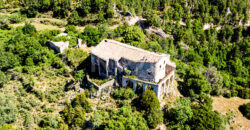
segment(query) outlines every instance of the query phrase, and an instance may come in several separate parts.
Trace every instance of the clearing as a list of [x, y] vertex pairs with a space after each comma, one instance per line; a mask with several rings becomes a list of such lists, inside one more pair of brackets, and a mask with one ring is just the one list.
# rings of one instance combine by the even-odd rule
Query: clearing
[[235, 129], [249, 130], [250, 128], [250, 120], [246, 119], [248, 118], [243, 117], [242, 113], [238, 109], [240, 105], [250, 102], [250, 99], [242, 99], [238, 97], [226, 98], [225, 98], [221, 96], [217, 97], [212, 97], [213, 101], [213, 109], [218, 111], [224, 115], [228, 115], [231, 112], [233, 112], [235, 116], [234, 117], [230, 123], [232, 123], [229, 125]]

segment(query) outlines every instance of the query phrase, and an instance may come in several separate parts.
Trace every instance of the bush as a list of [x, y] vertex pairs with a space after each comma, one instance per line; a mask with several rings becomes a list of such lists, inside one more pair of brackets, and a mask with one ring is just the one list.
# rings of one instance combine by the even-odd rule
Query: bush
[[98, 29], [94, 27], [90, 26], [87, 26], [84, 30], [82, 38], [83, 40], [87, 41], [87, 45], [90, 46], [98, 44], [100, 41], [101, 35]]
[[77, 33], [77, 30], [75, 26], [73, 25], [67, 25], [65, 29], [65, 32], [68, 33], [70, 32]]
[[76, 98], [72, 101], [72, 106], [75, 107], [80, 106], [86, 110], [86, 112], [91, 112], [92, 110], [92, 108], [90, 104], [85, 95], [85, 93], [81, 93], [79, 94], [78, 94]]
[[18, 111], [15, 105], [14, 106], [15, 101], [13, 96], [1, 93], [0, 94], [0, 118], [1, 116], [0, 121], [0, 126], [7, 123], [9, 124], [14, 122], [15, 120], [16, 122], [16, 116], [17, 118]]
[[78, 82], [82, 82], [85, 76], [85, 72], [84, 74], [83, 70], [81, 70], [77, 72], [74, 76], [75, 80]]
[[250, 102], [245, 104], [244, 104], [239, 107], [240, 112], [244, 115], [242, 116], [244, 116], [248, 119], [250, 120]]
[[127, 99], [133, 99], [131, 98], [135, 97], [135, 92], [130, 88], [119, 88], [119, 89], [113, 92], [112, 95], [115, 99], [124, 99], [122, 100]]
[[34, 25], [28, 24], [26, 23], [22, 30], [24, 34], [30, 34], [38, 32], [37, 31]]

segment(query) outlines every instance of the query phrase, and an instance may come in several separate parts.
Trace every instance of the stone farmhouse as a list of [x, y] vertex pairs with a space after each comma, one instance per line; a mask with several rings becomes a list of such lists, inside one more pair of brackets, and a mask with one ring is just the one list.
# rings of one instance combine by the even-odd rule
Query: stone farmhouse
[[[169, 94], [174, 90], [173, 85], [174, 78], [175, 74], [175, 70], [176, 66], [175, 63], [170, 61], [170, 55], [151, 52], [138, 48], [125, 44], [112, 40], [105, 39], [95, 47], [91, 52], [91, 71], [98, 74], [100, 76], [105, 78], [109, 78], [114, 77], [119, 84], [123, 87], [130, 87], [134, 89], [137, 93], [142, 93], [149, 89], [153, 90], [156, 94], [159, 100], [163, 99], [163, 98]], [[131, 74], [125, 74], [128, 69]]]

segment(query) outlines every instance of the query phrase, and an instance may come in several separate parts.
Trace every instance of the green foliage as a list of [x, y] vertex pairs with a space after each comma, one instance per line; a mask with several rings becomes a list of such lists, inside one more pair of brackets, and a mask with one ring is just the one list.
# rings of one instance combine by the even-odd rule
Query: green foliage
[[80, 93], [80, 95], [79, 93], [73, 101], [72, 100], [72, 105], [74, 108], [78, 106], [79, 106], [86, 110], [86, 112], [91, 112], [92, 110], [92, 108], [88, 100], [85, 95], [85, 93]]
[[141, 99], [140, 100], [140, 106], [142, 110], [145, 110], [145, 114], [144, 116], [147, 121], [148, 124], [150, 128], [155, 128], [157, 125], [162, 123], [163, 121], [163, 114], [161, 110], [160, 109], [160, 103], [154, 91], [150, 90], [146, 90], [142, 95]]
[[70, 32], [77, 33], [77, 30], [75, 26], [73, 25], [67, 25], [65, 28], [65, 32], [68, 33]]
[[14, 103], [15, 103], [15, 100], [13, 96], [12, 95], [8, 95], [6, 94], [0, 93], [0, 118], [1, 116], [0, 121], [0, 126], [4, 124], [10, 124], [14, 122], [15, 120], [16, 122], [16, 118], [18, 114], [18, 111]]
[[141, 29], [139, 27], [135, 26], [128, 26], [130, 27], [126, 27], [123, 34], [124, 38], [123, 36], [123, 42], [128, 43], [133, 43], [131, 42], [136, 41], [140, 43], [144, 43], [144, 40], [145, 36]]
[[84, 40], [86, 41], [88, 46], [90, 46], [95, 45], [99, 43], [101, 39], [100, 38], [101, 35], [98, 29], [94, 27], [90, 26], [87, 26], [87, 28], [86, 26], [82, 35], [83, 40]]
[[150, 90], [146, 90], [142, 95], [141, 99], [140, 100], [140, 105], [143, 110], [147, 111], [151, 111], [157, 109], [161, 108], [160, 107], [160, 103], [154, 91]]
[[0, 130], [16, 130], [12, 124], [5, 124], [2, 126], [0, 126]]
[[219, 113], [211, 111], [212, 110], [208, 110], [201, 107], [202, 108], [194, 108], [192, 109], [193, 113], [193, 117], [190, 123], [191, 129], [221, 129], [222, 127], [222, 120], [219, 114]]
[[181, 88], [182, 86], [181, 90], [185, 96], [193, 96], [193, 94], [195, 94], [200, 95], [204, 93], [209, 94], [211, 91], [211, 87], [209, 83], [206, 79], [204, 75], [203, 75], [199, 72], [197, 71], [189, 70], [186, 75], [184, 79], [183, 87], [182, 85]]
[[1, 71], [0, 72], [0, 88], [6, 83], [7, 79], [6, 75]]
[[74, 76], [74, 77], [78, 82], [82, 82], [85, 76], [85, 72], [84, 74], [83, 70], [81, 70], [77, 72]]
[[185, 98], [180, 98], [176, 100], [174, 104], [174, 107], [169, 110], [166, 114], [166, 118], [171, 125], [174, 125], [179, 124], [184, 125], [186, 122], [191, 120], [193, 115], [193, 113], [190, 105], [191, 105], [190, 101]]
[[241, 105], [239, 108], [240, 111], [243, 115], [244, 116], [248, 119], [250, 119], [250, 103], [246, 103], [246, 104]]
[[150, 10], [152, 11], [148, 11], [143, 14], [143, 17], [146, 18], [149, 25], [153, 25], [157, 27], [160, 27], [161, 25], [161, 17], [160, 19], [159, 15], [157, 15], [154, 11]]
[[104, 127], [106, 129], [117, 129], [121, 130], [130, 129], [139, 129], [148, 130], [147, 122], [145, 120], [142, 116], [142, 115], [136, 112], [132, 112], [132, 109], [128, 108], [122, 108], [118, 110], [113, 110], [109, 111], [109, 113], [105, 111], [99, 111], [95, 112], [93, 117], [91, 119], [92, 124], [93, 122], [94, 128], [100, 128]]
[[81, 127], [85, 126], [85, 111], [81, 106], [77, 105], [76, 107], [72, 107], [71, 104], [67, 103], [66, 104], [66, 105], [63, 111], [63, 118], [64, 120], [69, 126], [74, 127]]
[[154, 128], [159, 124], [163, 123], [163, 112], [159, 109], [155, 109], [157, 110], [153, 110], [150, 112], [146, 112], [145, 117], [145, 118], [147, 121], [148, 125], [150, 128]]
[[131, 75], [131, 70], [126, 69], [125, 72], [126, 75]]
[[222, 90], [221, 90], [223, 86], [223, 78], [219, 71], [216, 71], [218, 70], [214, 67], [210, 68], [209, 68], [207, 72], [205, 74], [207, 81], [209, 81], [211, 85], [212, 89], [211, 94], [220, 95]]
[[28, 24], [26, 23], [22, 30], [24, 34], [30, 34], [38, 32], [37, 31], [35, 27], [36, 26], [34, 26], [30, 24]]
[[56, 118], [56, 116], [49, 114], [51, 115], [45, 115], [41, 121], [40, 120], [39, 126], [45, 128], [49, 127], [54, 128], [58, 128], [58, 122]]
[[135, 92], [130, 88], [119, 88], [119, 89], [113, 92], [112, 95], [115, 99], [124, 99], [122, 100], [127, 99], [133, 99], [131, 98], [135, 97]]
[[77, 11], [73, 11], [69, 18], [67, 19], [69, 20], [67, 20], [69, 24], [78, 25], [81, 21], [80, 17], [79, 16]]

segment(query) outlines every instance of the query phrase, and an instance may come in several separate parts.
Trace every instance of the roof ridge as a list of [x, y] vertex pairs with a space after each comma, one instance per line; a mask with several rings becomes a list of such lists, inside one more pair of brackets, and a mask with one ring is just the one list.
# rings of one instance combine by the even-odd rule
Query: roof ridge
[[104, 39], [102, 42], [104, 41], [106, 43], [115, 43], [130, 49], [137, 50], [147, 53], [152, 54], [158, 56], [168, 56], [168, 54], [159, 53], [153, 52], [148, 51], [141, 48], [139, 48], [126, 44], [113, 40], [108, 39]]

